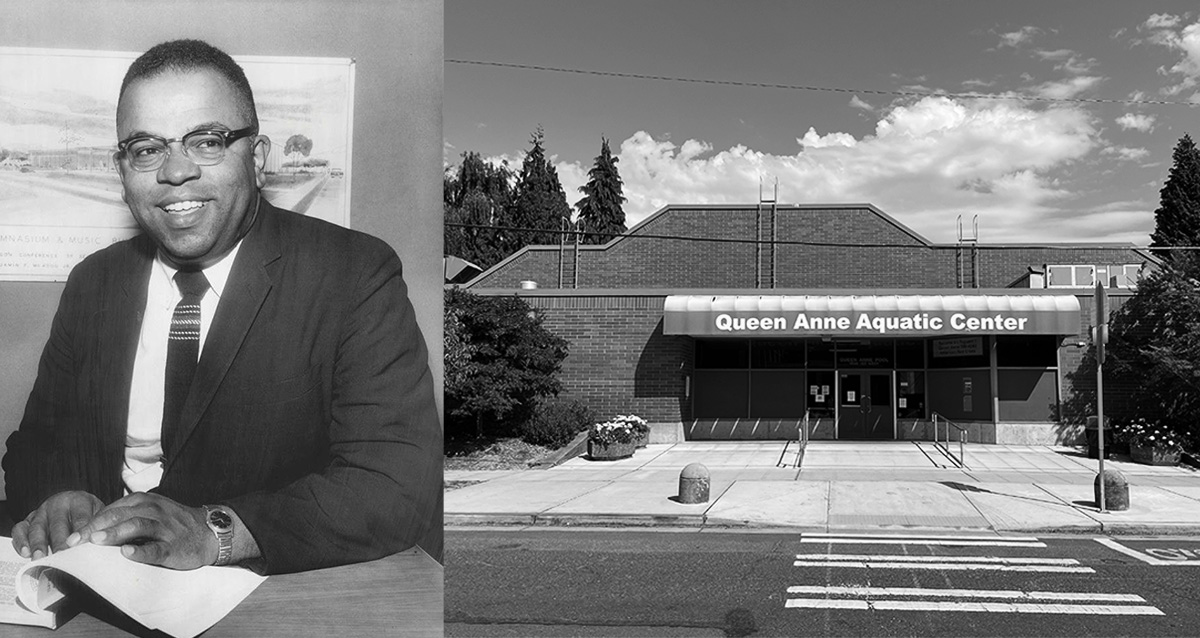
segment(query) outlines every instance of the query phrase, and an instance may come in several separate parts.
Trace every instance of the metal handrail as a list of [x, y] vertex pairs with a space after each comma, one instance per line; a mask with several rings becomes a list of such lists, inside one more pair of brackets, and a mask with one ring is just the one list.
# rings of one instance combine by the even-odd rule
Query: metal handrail
[[[806, 411], [798, 427], [796, 460], [792, 467], [799, 468], [806, 450], [810, 435], [810, 420], [809, 411]], [[781, 466], [786, 467], [787, 465], [784, 461], [792, 439], [785, 440], [785, 445], [777, 462], [777, 467]]]
[[[933, 412], [934, 443], [936, 447], [942, 451], [948, 458], [957, 463], [960, 468], [967, 468], [965, 461], [965, 446], [967, 435], [967, 428], [958, 425], [936, 412]], [[958, 430], [959, 453], [956, 459], [950, 448], [950, 428], [951, 426]], [[944, 444], [941, 440], [939, 434], [939, 420], [946, 424], [946, 436]]]

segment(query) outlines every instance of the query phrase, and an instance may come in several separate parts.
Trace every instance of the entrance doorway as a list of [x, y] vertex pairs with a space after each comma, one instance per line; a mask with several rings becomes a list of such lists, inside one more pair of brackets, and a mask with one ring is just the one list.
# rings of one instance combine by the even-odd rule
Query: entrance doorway
[[895, 439], [893, 409], [891, 397], [891, 372], [841, 371], [839, 375], [838, 418], [838, 439]]

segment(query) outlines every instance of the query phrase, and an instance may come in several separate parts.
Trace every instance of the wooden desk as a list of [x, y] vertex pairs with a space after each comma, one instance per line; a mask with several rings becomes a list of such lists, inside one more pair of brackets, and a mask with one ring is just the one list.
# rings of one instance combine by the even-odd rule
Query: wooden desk
[[[285, 637], [374, 636], [427, 636], [441, 638], [443, 631], [443, 568], [418, 547], [376, 561], [296, 574], [271, 576], [224, 619], [202, 635], [203, 638]], [[0, 637], [37, 638], [83, 637], [166, 636], [160, 632], [150, 632], [112, 609], [84, 601], [82, 612], [55, 630], [13, 625], [0, 625]]]

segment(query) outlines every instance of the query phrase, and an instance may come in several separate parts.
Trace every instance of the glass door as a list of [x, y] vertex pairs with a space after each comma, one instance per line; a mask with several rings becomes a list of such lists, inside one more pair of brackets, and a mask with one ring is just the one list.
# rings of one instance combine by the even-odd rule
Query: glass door
[[893, 439], [895, 435], [891, 389], [892, 383], [890, 372], [874, 371], [840, 371], [839, 376], [838, 399], [838, 439]]

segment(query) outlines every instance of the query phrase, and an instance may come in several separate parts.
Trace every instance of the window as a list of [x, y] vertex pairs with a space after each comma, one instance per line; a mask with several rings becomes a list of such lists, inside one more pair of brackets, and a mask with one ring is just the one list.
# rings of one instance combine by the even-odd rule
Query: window
[[997, 364], [1001, 367], [1030, 367], [1051, 368], [1057, 366], [1057, 356], [1060, 337], [1045, 335], [1000, 335], [995, 337], [997, 341]]
[[1136, 264], [1110, 264], [1106, 265], [1097, 266], [1097, 280], [1103, 283], [1108, 287], [1125, 288], [1135, 288], [1139, 279], [1141, 270], [1141, 266]]
[[758, 369], [770, 368], [779, 369], [794, 369], [805, 368], [805, 342], [801, 340], [756, 340], [751, 343], [751, 367]]
[[864, 368], [889, 369], [893, 367], [893, 341], [889, 339], [871, 339], [869, 340], [841, 340], [835, 341], [836, 346], [837, 364], [838, 368]]
[[1073, 269], [1071, 266], [1047, 266], [1047, 287], [1074, 287]]
[[923, 341], [919, 340], [898, 340], [896, 343], [896, 360], [898, 368], [910, 368], [921, 369], [925, 367], [925, 346]]
[[747, 369], [749, 362], [749, 342], [740, 340], [696, 340], [696, 369]]
[[1104, 264], [1100, 265], [1049, 265], [1045, 267], [1047, 288], [1091, 288], [1099, 281], [1107, 287], [1135, 288], [1142, 267], [1138, 264]]
[[1095, 285], [1095, 278], [1096, 270], [1094, 266], [1073, 266], [1075, 286], [1092, 287]]

